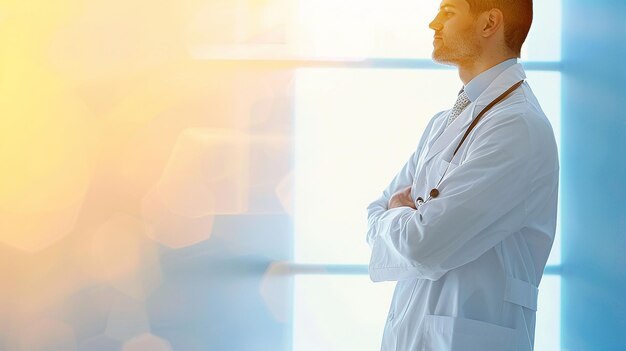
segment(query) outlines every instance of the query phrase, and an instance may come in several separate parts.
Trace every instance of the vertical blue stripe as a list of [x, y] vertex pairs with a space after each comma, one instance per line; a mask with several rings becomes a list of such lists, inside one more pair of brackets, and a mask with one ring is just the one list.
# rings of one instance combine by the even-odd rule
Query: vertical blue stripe
[[563, 62], [562, 169], [562, 246], [563, 250], [562, 345], [563, 350], [605, 351], [626, 349], [626, 130], [626, 2], [622, 0], [567, 0], [563, 7]]

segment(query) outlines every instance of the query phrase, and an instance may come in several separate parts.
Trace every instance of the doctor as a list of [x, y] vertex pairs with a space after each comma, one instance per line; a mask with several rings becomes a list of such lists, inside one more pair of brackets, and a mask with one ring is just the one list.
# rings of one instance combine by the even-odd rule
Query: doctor
[[524, 351], [533, 349], [538, 288], [553, 241], [556, 224], [558, 177], [559, 170], [557, 148], [552, 128], [525, 79], [524, 69], [516, 60], [532, 23], [532, 0], [444, 0], [429, 27], [434, 30], [433, 60], [456, 66], [464, 86], [453, 108], [435, 115], [426, 128], [416, 150], [378, 199], [369, 204], [367, 242], [372, 250], [369, 271], [372, 281], [397, 281], [382, 339], [382, 351]]

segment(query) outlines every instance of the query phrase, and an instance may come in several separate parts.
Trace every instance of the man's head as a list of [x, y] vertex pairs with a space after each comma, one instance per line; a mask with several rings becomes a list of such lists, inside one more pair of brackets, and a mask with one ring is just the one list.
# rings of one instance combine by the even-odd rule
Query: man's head
[[438, 13], [429, 26], [435, 33], [433, 59], [438, 62], [454, 64], [461, 64], [474, 61], [484, 53], [520, 57], [521, 47], [527, 36], [532, 22], [533, 13], [532, 6], [532, 0], [443, 0]]

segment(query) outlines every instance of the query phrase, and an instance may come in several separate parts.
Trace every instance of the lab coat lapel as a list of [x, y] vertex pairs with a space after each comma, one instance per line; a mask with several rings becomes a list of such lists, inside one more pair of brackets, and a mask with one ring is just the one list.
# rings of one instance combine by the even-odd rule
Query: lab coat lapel
[[448, 113], [445, 115], [444, 124], [445, 131], [442, 132], [429, 149], [423, 163], [427, 162], [433, 157], [438, 154], [452, 143], [455, 139], [459, 138], [465, 127], [471, 122], [475, 107], [475, 103], [472, 103], [445, 129], [445, 120], [447, 120]]
[[442, 133], [445, 128], [447, 117], [449, 112], [441, 115], [434, 123], [425, 145], [424, 150], [420, 154], [418, 161], [418, 165], [423, 165], [425, 161], [427, 155], [429, 155], [432, 147], [434, 143], [437, 139]]
[[467, 128], [475, 116], [485, 107], [514, 84], [521, 80], [526, 78], [524, 71], [521, 64], [518, 63], [508, 68], [497, 77], [477, 99], [475, 102], [470, 103], [464, 111], [445, 129], [445, 119], [442, 118], [445, 130], [440, 134], [429, 149], [424, 160], [424, 164], [445, 149], [453, 144], [456, 146]]

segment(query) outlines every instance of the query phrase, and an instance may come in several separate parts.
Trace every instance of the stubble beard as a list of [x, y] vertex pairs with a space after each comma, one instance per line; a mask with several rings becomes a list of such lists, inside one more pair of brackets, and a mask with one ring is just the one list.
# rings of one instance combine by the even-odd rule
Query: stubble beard
[[481, 47], [477, 42], [468, 37], [459, 38], [459, 39], [451, 45], [447, 45], [442, 42], [440, 46], [433, 48], [432, 59], [436, 62], [443, 64], [456, 66], [470, 62], [474, 62], [481, 54]]

